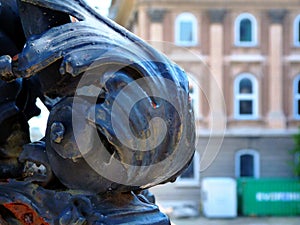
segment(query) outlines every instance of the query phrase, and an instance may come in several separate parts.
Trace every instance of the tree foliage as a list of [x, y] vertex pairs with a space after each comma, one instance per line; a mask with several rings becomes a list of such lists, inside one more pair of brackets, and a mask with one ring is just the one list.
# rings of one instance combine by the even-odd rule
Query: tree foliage
[[292, 153], [295, 157], [293, 162], [293, 166], [294, 172], [297, 177], [300, 177], [300, 128], [299, 131], [297, 134], [293, 135], [293, 138], [295, 145], [292, 151]]

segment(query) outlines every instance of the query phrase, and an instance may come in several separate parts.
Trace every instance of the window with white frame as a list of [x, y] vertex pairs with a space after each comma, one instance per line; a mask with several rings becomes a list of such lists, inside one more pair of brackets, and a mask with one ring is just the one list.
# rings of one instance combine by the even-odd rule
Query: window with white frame
[[247, 13], [243, 13], [238, 16], [235, 21], [234, 30], [234, 35], [235, 39], [234, 41], [236, 46], [245, 47], [252, 47], [257, 45], [257, 22], [255, 18], [252, 14]]
[[191, 13], [182, 13], [176, 17], [175, 24], [175, 44], [182, 46], [193, 46], [197, 44], [197, 20], [195, 16]]
[[294, 103], [293, 106], [294, 110], [292, 111], [294, 111], [293, 115], [294, 113], [294, 118], [296, 119], [300, 119], [300, 73], [299, 75], [295, 77], [293, 84]]
[[300, 15], [299, 15], [295, 18], [293, 28], [294, 35], [293, 33], [294, 42], [294, 46], [300, 47]]
[[188, 168], [184, 171], [181, 176], [178, 177], [176, 183], [177, 186], [198, 186], [200, 182], [200, 157], [198, 152], [195, 152], [193, 159], [191, 163]]
[[249, 149], [245, 149], [243, 150], [239, 150], [235, 155], [235, 175], [237, 178], [240, 177], [250, 177], [259, 178], [260, 174], [260, 157], [259, 153], [255, 150]]
[[247, 73], [243, 73], [236, 78], [234, 82], [234, 115], [235, 119], [243, 119], [248, 120], [257, 119], [258, 115], [258, 87], [256, 78], [251, 74]]
[[189, 95], [192, 107], [193, 107], [194, 115], [196, 119], [200, 118], [201, 117], [200, 108], [199, 89], [199, 85], [198, 85], [196, 80], [195, 79], [192, 75], [188, 74], [189, 84]]

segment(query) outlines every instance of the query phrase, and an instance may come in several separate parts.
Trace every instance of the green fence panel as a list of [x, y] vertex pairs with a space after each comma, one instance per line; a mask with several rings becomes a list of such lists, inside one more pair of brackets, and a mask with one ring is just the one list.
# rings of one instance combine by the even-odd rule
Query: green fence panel
[[238, 209], [240, 214], [247, 216], [291, 216], [300, 215], [300, 180], [288, 179], [260, 179], [246, 178], [242, 178], [237, 181], [238, 187]]

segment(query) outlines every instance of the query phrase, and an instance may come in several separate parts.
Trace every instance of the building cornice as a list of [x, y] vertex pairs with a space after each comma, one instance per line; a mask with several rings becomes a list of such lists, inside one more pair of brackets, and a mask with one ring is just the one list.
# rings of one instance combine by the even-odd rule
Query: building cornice
[[228, 137], [237, 138], [255, 138], [268, 137], [272, 138], [277, 137], [285, 137], [289, 138], [293, 135], [298, 133], [300, 131], [297, 129], [274, 129], [254, 128], [250, 128], [246, 127], [248, 128], [227, 128], [225, 132], [223, 131], [216, 131], [212, 132], [211, 129], [197, 129], [197, 137], [202, 138], [214, 138], [225, 137], [230, 138]]
[[224, 62], [240, 63], [260, 63], [266, 61], [266, 57], [262, 55], [258, 54], [233, 54], [231, 55], [225, 56]]
[[295, 7], [300, 7], [300, 3], [299, 0], [270, 0], [266, 1], [256, 0], [249, 1], [241, 0], [184, 0], [186, 1], [178, 0], [136, 0], [140, 6], [146, 6], [150, 7], [154, 6], [161, 6], [172, 9], [176, 8], [181, 10], [181, 7], [185, 7], [190, 8], [192, 5], [194, 10], [201, 9], [215, 9], [220, 8], [230, 10], [238, 9], [243, 8], [264, 9], [268, 9], [272, 8], [277, 9], [295, 9]]

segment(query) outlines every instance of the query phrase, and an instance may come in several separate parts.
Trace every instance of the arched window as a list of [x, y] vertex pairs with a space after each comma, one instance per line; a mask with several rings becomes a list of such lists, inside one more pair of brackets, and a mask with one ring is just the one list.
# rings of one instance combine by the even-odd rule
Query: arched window
[[256, 46], [257, 44], [257, 22], [254, 16], [248, 13], [243, 13], [238, 16], [235, 21], [234, 29], [235, 45], [238, 46], [245, 47], [249, 47]]
[[198, 152], [195, 152], [194, 157], [191, 163], [187, 169], [179, 176], [176, 182], [176, 185], [179, 186], [198, 186], [200, 181], [200, 157]]
[[178, 15], [175, 21], [175, 44], [182, 46], [193, 46], [197, 44], [197, 20], [195, 16], [193, 14], [189, 13], [183, 13], [179, 15]]
[[258, 152], [254, 150], [248, 149], [238, 151], [235, 155], [235, 175], [237, 178], [240, 177], [250, 177], [259, 178], [260, 174], [260, 157]]
[[296, 119], [300, 119], [300, 73], [299, 75], [295, 77], [293, 84], [293, 90], [294, 102], [293, 106], [294, 104], [294, 111], [293, 109], [294, 113], [294, 118]]
[[294, 40], [294, 46], [300, 47], [300, 15], [299, 15], [295, 18], [294, 23], [293, 30], [294, 32], [294, 36], [293, 34]]
[[234, 84], [234, 115], [236, 119], [257, 119], [258, 115], [258, 91], [257, 82], [256, 78], [252, 75], [248, 73], [245, 73], [240, 75], [235, 79]]

